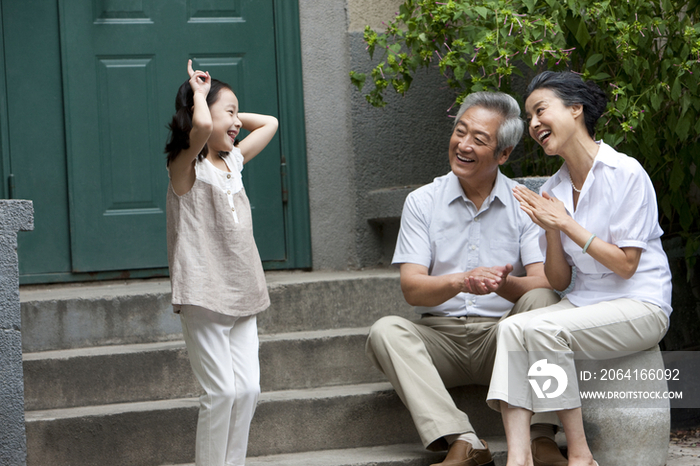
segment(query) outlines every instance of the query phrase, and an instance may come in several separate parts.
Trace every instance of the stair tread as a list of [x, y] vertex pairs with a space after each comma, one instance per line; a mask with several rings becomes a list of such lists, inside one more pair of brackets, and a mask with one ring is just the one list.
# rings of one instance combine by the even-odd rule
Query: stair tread
[[[166, 278], [155, 278], [153, 279], [139, 279], [84, 283], [49, 284], [43, 285], [24, 285], [20, 287], [20, 302], [51, 301], [104, 298], [124, 296], [162, 294], [171, 292], [170, 279]], [[269, 271], [264, 274], [269, 288], [306, 283], [342, 280], [364, 279], [376, 277], [399, 277], [399, 270], [390, 268], [384, 269], [353, 271]]]
[[[444, 452], [428, 452], [419, 444], [398, 444], [392, 445], [332, 450], [326, 450], [255, 457], [248, 457], [245, 465], [252, 466], [274, 465], [299, 466], [338, 466], [371, 465], [378, 466], [388, 464], [411, 464], [411, 460], [423, 461], [415, 464], [423, 464], [427, 461], [441, 461], [444, 456]], [[488, 442], [490, 450], [494, 456], [502, 454], [506, 451], [506, 442], [505, 437], [484, 438]], [[171, 466], [194, 466], [194, 464], [168, 465]]]
[[[25, 411], [25, 422], [44, 421], [89, 416], [104, 416], [120, 414], [128, 412], [136, 412], [188, 408], [198, 406], [198, 398], [181, 398], [175, 399], [124, 403], [43, 410]], [[374, 383], [337, 386], [265, 392], [261, 393], [259, 403], [290, 400], [303, 400], [350, 396], [365, 395], [378, 392], [394, 390], [389, 382]]]
[[[68, 359], [78, 357], [86, 357], [158, 351], [183, 348], [185, 344], [184, 339], [159, 342], [126, 344], [120, 345], [112, 345], [66, 349], [23, 353], [23, 361], [29, 361], [52, 359]], [[260, 335], [260, 341], [306, 340], [357, 335], [367, 335], [370, 327], [355, 327], [348, 328], [313, 330]]]
[[113, 345], [89, 347], [23, 353], [23, 361], [32, 361], [50, 359], [69, 359], [79, 357], [85, 357], [135, 353], [167, 350], [181, 348], [185, 346], [184, 340], [174, 340], [170, 341], [145, 343], [139, 343], [120, 345]]

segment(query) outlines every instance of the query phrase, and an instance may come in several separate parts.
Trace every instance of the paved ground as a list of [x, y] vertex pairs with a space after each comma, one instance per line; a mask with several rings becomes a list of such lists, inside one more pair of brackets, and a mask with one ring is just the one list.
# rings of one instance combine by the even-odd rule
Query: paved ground
[[690, 430], [679, 430], [671, 432], [671, 439], [668, 458], [667, 462], [667, 466], [700, 466], [700, 429], [692, 429]]

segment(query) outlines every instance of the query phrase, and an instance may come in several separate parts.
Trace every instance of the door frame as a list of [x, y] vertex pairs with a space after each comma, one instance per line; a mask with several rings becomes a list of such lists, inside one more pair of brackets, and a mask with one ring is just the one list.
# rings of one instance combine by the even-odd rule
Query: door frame
[[269, 262], [265, 264], [265, 269], [312, 268], [311, 257], [310, 222], [306, 154], [305, 123], [299, 14], [298, 1], [273, 0], [275, 35], [275, 44], [278, 72], [277, 76], [280, 119], [280, 138], [282, 155], [286, 160], [287, 174], [283, 173], [283, 185], [287, 187], [288, 197], [285, 215], [286, 237], [288, 256], [286, 262]]
[[0, 184], [0, 198], [7, 199], [11, 199], [9, 187], [10, 180], [9, 175], [11, 171], [9, 153], [9, 111], [7, 101], [7, 95], [5, 61], [4, 28], [2, 6], [0, 2], [0, 180], [3, 180]]
[[[284, 261], [268, 261], [263, 264], [266, 270], [293, 269], [308, 269], [312, 267], [311, 256], [310, 222], [306, 152], [305, 124], [299, 16], [299, 9], [297, 1], [273, 0], [273, 8], [280, 126], [279, 133], [282, 154], [286, 161], [286, 171], [281, 173], [287, 196], [284, 212], [285, 237], [287, 257]], [[6, 70], [4, 66], [3, 17], [0, 7], [0, 181], [0, 198], [9, 198], [9, 176], [11, 172], [9, 150], [9, 110], [7, 104]], [[168, 275], [168, 268], [123, 270], [92, 273], [80, 273], [62, 272], [20, 275], [20, 284], [137, 278], [164, 277]]]

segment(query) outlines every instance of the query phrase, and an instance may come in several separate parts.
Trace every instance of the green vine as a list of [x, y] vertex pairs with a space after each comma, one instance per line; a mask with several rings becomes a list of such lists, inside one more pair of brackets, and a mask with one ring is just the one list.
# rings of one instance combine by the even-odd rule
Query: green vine
[[[446, 1], [406, 0], [383, 34], [366, 27], [364, 36], [371, 58], [380, 50], [382, 57], [370, 74], [371, 87], [365, 97], [372, 106], [385, 107], [384, 95], [390, 85], [395, 92], [404, 94], [409, 90], [414, 74], [421, 68], [438, 67], [450, 87], [458, 89], [457, 106], [471, 91], [498, 90], [511, 93], [512, 77], [549, 69], [570, 69], [597, 83], [608, 92], [610, 103], [597, 128], [597, 136], [624, 153], [636, 157], [649, 173], [656, 187], [662, 225], [667, 233], [684, 237], [690, 272], [700, 245], [699, 204], [700, 200], [700, 89], [700, 0], [608, 0], [600, 1], [572, 0], [476, 0]], [[558, 168], [557, 160], [544, 155], [531, 143], [519, 165], [524, 175], [547, 175]], [[366, 74], [351, 71], [351, 82], [361, 90], [367, 80]]]

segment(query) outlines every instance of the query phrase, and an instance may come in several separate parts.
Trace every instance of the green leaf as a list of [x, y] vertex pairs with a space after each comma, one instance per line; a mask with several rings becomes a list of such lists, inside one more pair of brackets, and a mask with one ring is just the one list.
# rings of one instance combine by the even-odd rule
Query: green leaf
[[674, 9], [672, 3], [668, 0], [663, 0], [662, 2], [663, 10], [669, 12], [674, 11]]
[[654, 91], [652, 91], [649, 96], [652, 107], [655, 110], [659, 110], [660, 106], [662, 102], [662, 97], [658, 92]]
[[682, 97], [681, 102], [682, 106], [681, 111], [681, 116], [685, 115], [687, 111], [691, 104], [691, 99], [689, 94], [686, 94]]
[[688, 231], [691, 227], [693, 222], [693, 217], [688, 204], [684, 202], [680, 207], [680, 220], [681, 226], [684, 231]]
[[684, 181], [685, 173], [682, 162], [678, 160], [675, 160], [673, 168], [671, 172], [669, 183], [671, 190], [676, 191], [680, 188]]
[[533, 13], [533, 12], [535, 9], [535, 0], [523, 0], [523, 2], [527, 8], [528, 9], [528, 13]]
[[617, 109], [622, 113], [624, 113], [627, 108], [628, 100], [626, 97], [620, 97], [614, 104]]
[[671, 196], [667, 193], [662, 195], [662, 197], [660, 201], [661, 210], [668, 219], [671, 219], [673, 216], [673, 209], [671, 205]]
[[601, 54], [595, 54], [591, 56], [590, 56], [587, 61], [585, 67], [586, 69], [591, 67], [597, 63], [605, 57]]
[[351, 83], [354, 85], [361, 91], [363, 87], [366, 80], [366, 74], [364, 73], [358, 73], [354, 71], [350, 71], [350, 75]]
[[679, 78], [676, 78], [673, 85], [671, 89], [671, 96], [672, 100], [677, 101], [680, 96], [682, 89], [681, 83]]
[[480, 6], [475, 6], [474, 8], [479, 14], [482, 18], [487, 19], [489, 14], [489, 10], [487, 8]]
[[577, 30], [576, 29], [575, 33], [576, 40], [580, 43], [582, 47], [586, 47], [586, 46], [591, 39], [591, 36], [586, 26], [586, 22], [580, 19]]
[[675, 130], [676, 135], [677, 134], [681, 141], [685, 141], [686, 139], [691, 125], [690, 118], [684, 117], [679, 120]]

